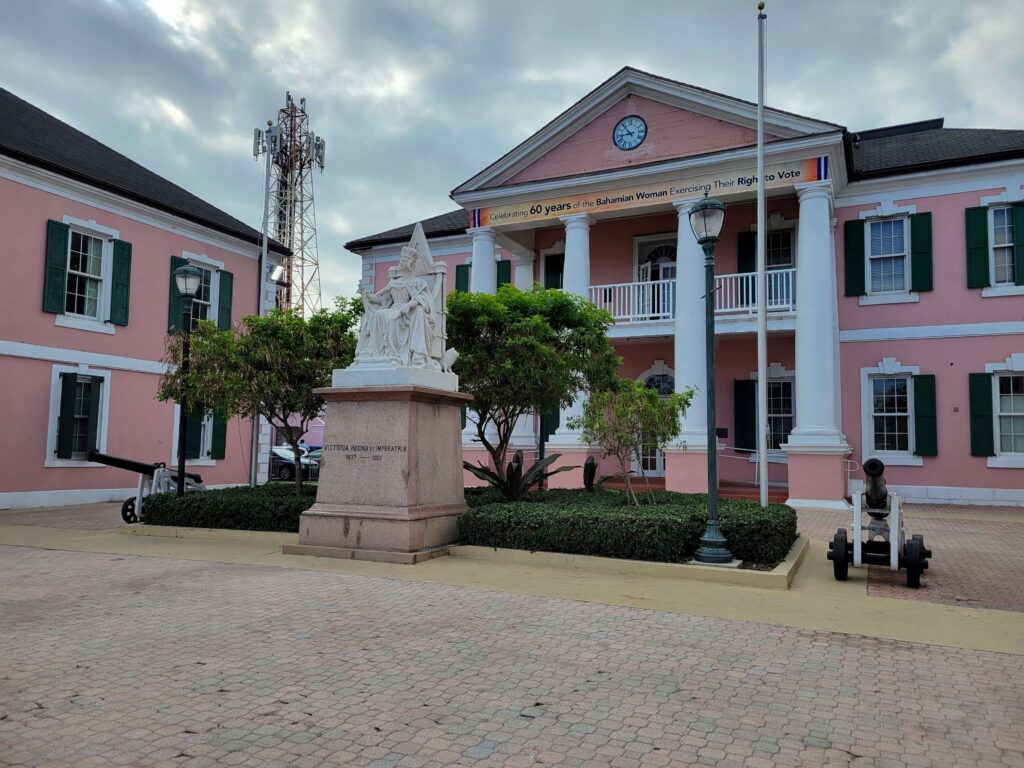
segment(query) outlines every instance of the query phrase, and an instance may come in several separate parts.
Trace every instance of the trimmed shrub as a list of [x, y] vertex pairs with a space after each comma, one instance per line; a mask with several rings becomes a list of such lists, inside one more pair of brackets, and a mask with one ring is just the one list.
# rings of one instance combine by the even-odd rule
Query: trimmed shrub
[[316, 486], [304, 486], [302, 495], [297, 495], [292, 484], [267, 484], [256, 488], [244, 487], [217, 489], [201, 492], [190, 492], [179, 498], [172, 493], [154, 494], [146, 497], [144, 505], [144, 524], [155, 525], [281, 532], [299, 532], [299, 516], [316, 502]]
[[[654, 493], [654, 502], [638, 507], [626, 503], [625, 493], [606, 490], [592, 492], [559, 489], [530, 495], [518, 503], [503, 502], [480, 503], [486, 498], [480, 493], [458, 522], [462, 544], [668, 562], [682, 562], [692, 558], [706, 525], [706, 496], [702, 494], [682, 494], [660, 491]], [[734, 556], [752, 564], [774, 565], [785, 557], [796, 537], [796, 512], [787, 506], [775, 504], [764, 510], [754, 501], [719, 499], [720, 525]]]

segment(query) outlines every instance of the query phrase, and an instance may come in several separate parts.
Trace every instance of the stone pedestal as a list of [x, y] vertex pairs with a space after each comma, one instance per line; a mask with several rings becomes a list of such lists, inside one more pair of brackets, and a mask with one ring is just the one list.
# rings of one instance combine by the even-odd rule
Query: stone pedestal
[[301, 554], [413, 564], [446, 553], [446, 546], [457, 540], [456, 518], [465, 510], [461, 444], [460, 407], [473, 398], [463, 393], [416, 385], [334, 387], [317, 390], [326, 402], [324, 443], [316, 504], [301, 516], [299, 544], [284, 546], [285, 554]]

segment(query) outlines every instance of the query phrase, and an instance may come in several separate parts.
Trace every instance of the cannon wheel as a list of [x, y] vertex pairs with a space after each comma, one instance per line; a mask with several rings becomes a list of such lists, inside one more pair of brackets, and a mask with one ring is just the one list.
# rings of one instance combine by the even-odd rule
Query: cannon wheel
[[832, 541], [832, 550], [831, 554], [833, 563], [834, 575], [835, 579], [839, 581], [844, 581], [848, 580], [849, 563], [847, 559], [847, 533], [845, 529], [838, 529]]
[[924, 569], [923, 542], [920, 538], [913, 538], [905, 544], [905, 558], [907, 577], [907, 587], [916, 589], [920, 587], [920, 578]]
[[294, 479], [294, 468], [290, 465], [283, 465], [279, 468], [278, 475], [278, 479], [285, 482], [290, 481]]
[[121, 508], [121, 515], [124, 522], [130, 524], [139, 522], [140, 518], [136, 512], [136, 499], [133, 495], [124, 501]]

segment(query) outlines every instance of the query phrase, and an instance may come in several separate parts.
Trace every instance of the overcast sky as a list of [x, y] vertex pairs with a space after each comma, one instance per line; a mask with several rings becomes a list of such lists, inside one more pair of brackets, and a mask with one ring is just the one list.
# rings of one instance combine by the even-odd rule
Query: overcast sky
[[[5, 3], [0, 33], [0, 85], [254, 226], [258, 226], [262, 199], [262, 166], [251, 157], [252, 131], [283, 107], [285, 90], [306, 98], [312, 129], [327, 140], [327, 168], [315, 185], [323, 298], [353, 294], [359, 274], [359, 258], [343, 249], [344, 242], [454, 209], [448, 191], [485, 167], [625, 65], [756, 101], [756, 13], [754, 0], [476, 0], [336, 0], [332, 2], [189, 0], [34, 0]], [[942, 116], [950, 127], [1024, 128], [1024, 57], [1020, 0], [921, 0], [881, 1], [769, 0], [768, 104], [858, 130]]]

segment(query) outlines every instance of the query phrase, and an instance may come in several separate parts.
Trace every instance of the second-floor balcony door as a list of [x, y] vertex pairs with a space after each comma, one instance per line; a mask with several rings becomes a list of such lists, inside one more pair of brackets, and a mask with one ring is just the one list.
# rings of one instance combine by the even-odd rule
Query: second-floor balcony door
[[637, 271], [638, 293], [637, 300], [638, 316], [651, 318], [670, 318], [674, 316], [675, 281], [676, 271], [676, 248], [674, 244], [664, 243], [646, 247], [641, 250]]

